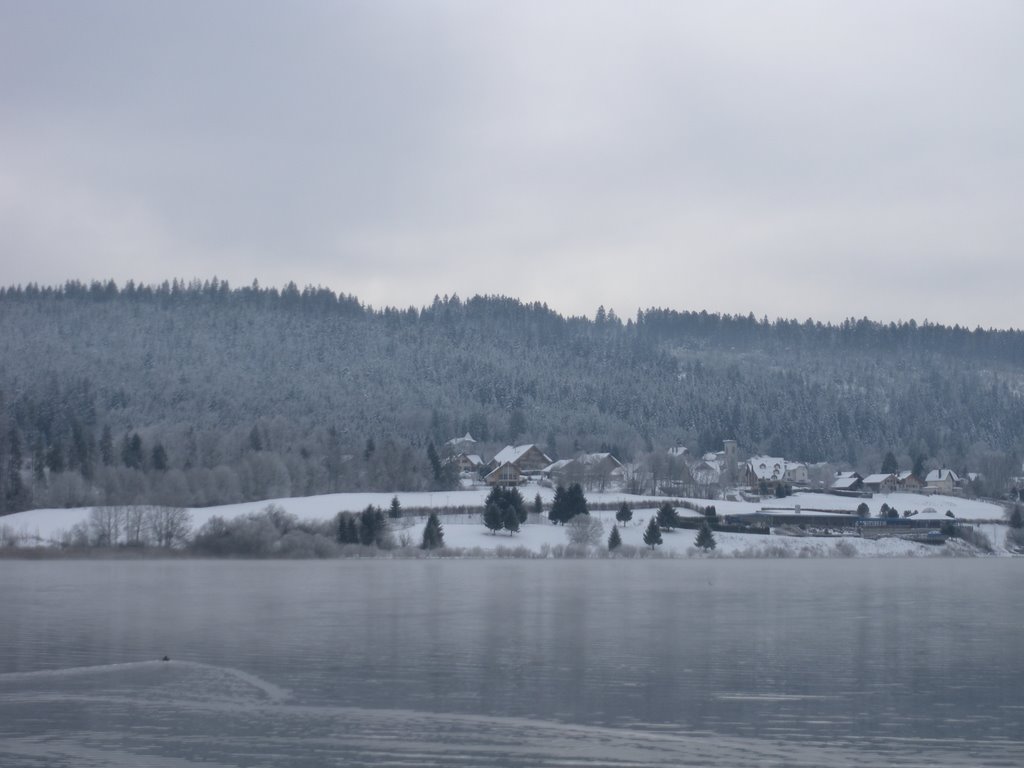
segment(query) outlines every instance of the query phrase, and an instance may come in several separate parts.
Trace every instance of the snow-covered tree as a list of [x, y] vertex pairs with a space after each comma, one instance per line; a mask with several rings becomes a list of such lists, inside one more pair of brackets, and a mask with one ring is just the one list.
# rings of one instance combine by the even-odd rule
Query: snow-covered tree
[[650, 546], [652, 550], [658, 545], [662, 544], [662, 535], [656, 518], [652, 516], [648, 525], [643, 534], [643, 540], [646, 545]]

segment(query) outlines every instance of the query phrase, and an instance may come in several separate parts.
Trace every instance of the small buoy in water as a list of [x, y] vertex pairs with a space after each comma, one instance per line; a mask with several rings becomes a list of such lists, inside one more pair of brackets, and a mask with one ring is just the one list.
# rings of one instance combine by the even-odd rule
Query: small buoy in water
[[162, 657], [162, 661], [166, 662], [170, 661], [169, 657], [166, 655], [165, 655]]

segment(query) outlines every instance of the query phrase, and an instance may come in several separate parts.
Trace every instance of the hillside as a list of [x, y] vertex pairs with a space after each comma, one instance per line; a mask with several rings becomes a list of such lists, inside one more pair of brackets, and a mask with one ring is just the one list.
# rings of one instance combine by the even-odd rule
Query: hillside
[[61, 288], [20, 287], [0, 290], [0, 502], [5, 510], [98, 503], [159, 502], [194, 506], [348, 490], [428, 490], [446, 485], [427, 459], [427, 447], [471, 431], [485, 454], [509, 442], [536, 442], [558, 457], [606, 446], [627, 460], [654, 456], [681, 442], [697, 452], [718, 447], [723, 438], [737, 438], [741, 450], [875, 469], [888, 449], [907, 467], [919, 463], [982, 471], [995, 486], [1017, 469], [1024, 433], [1024, 333], [906, 323], [885, 325], [863, 320], [834, 325], [653, 309], [624, 320], [600, 309], [594, 319], [561, 316], [547, 307], [502, 297], [443, 298], [422, 309], [372, 308], [326, 289], [234, 289], [217, 280], [152, 286], [71, 283]]

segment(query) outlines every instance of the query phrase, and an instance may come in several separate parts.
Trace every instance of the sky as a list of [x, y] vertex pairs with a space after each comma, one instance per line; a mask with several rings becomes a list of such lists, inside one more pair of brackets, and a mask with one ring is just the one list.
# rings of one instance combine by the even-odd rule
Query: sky
[[503, 294], [546, 303], [563, 313], [592, 315], [602, 305], [625, 317], [651, 306], [828, 321], [854, 317], [1024, 328], [1018, 300], [1024, 281], [1024, 6], [1016, 0], [803, 2], [534, 0], [312, 2], [0, 0], [0, 284], [220, 278], [235, 283], [323, 285], [376, 305], [427, 305], [435, 295]]

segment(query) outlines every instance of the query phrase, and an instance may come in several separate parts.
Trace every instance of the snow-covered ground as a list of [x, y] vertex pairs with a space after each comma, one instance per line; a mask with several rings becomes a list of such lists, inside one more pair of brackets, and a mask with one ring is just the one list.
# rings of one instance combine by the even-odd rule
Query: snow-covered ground
[[[900, 510], [918, 510], [917, 519], [925, 517], [945, 518], [947, 509], [958, 519], [972, 522], [992, 540], [997, 552], [1005, 553], [1005, 526], [981, 521], [1000, 521], [1004, 516], [1002, 507], [986, 502], [952, 497], [897, 493], [865, 500], [807, 493], [780, 499], [767, 499], [762, 502], [694, 500], [699, 505], [714, 503], [719, 515], [792, 510], [799, 504], [802, 512], [852, 512], [864, 501], [874, 517], [885, 503]], [[357, 512], [371, 505], [387, 508], [396, 494], [404, 508], [445, 509], [482, 506], [489, 489], [478, 488], [447, 492], [423, 493], [349, 493], [267, 500], [190, 510], [194, 530], [216, 515], [227, 519], [262, 510], [272, 503], [304, 520], [328, 520], [341, 511]], [[717, 532], [715, 554], [733, 556], [925, 556], [966, 550], [961, 541], [941, 546], [927, 546], [894, 538], [864, 539], [854, 535], [838, 537], [770, 536]], [[481, 524], [479, 514], [443, 513], [441, 517], [447, 547], [492, 552], [502, 548], [523, 548], [536, 554], [569, 543], [565, 529], [531, 515], [531, 521], [516, 534], [491, 533]], [[37, 509], [0, 518], [0, 525], [15, 535], [43, 542], [55, 542], [75, 524], [87, 521], [90, 508]], [[619, 492], [591, 493], [586, 496], [591, 504], [627, 502], [644, 505], [634, 510], [633, 521], [620, 529], [624, 546], [643, 548], [642, 532], [662, 499], [633, 496]], [[660, 552], [681, 556], [696, 554], [693, 530], [683, 529], [664, 533]], [[424, 516], [406, 518], [395, 533], [405, 534], [414, 545], [421, 540]], [[553, 498], [553, 489], [528, 485], [520, 490], [529, 507], [538, 492], [546, 504]], [[615, 511], [593, 511], [592, 515], [604, 524], [605, 538], [615, 523]], [[683, 508], [676, 508], [680, 515], [696, 514]]]

